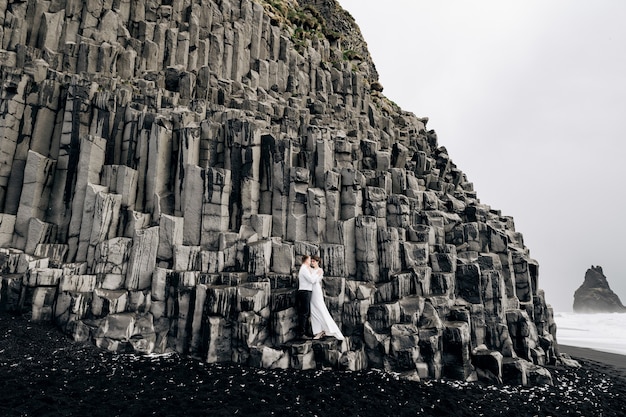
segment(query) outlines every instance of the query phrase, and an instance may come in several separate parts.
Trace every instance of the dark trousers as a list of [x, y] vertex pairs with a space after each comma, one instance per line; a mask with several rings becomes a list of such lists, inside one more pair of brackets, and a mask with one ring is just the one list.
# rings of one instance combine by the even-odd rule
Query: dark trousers
[[296, 330], [297, 334], [299, 337], [309, 333], [308, 329], [308, 325], [310, 317], [310, 304], [312, 293], [312, 291], [302, 290], [298, 290], [296, 296], [296, 305], [298, 316], [298, 326]]

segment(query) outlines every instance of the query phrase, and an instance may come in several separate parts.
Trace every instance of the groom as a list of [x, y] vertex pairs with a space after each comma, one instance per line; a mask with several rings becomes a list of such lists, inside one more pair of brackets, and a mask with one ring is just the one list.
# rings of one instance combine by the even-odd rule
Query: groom
[[310, 304], [313, 286], [317, 279], [310, 267], [311, 261], [311, 257], [305, 254], [302, 258], [302, 263], [298, 274], [299, 282], [299, 286], [296, 298], [296, 304], [298, 316], [298, 326], [296, 332], [297, 338], [302, 339], [310, 339], [314, 336], [309, 332]]

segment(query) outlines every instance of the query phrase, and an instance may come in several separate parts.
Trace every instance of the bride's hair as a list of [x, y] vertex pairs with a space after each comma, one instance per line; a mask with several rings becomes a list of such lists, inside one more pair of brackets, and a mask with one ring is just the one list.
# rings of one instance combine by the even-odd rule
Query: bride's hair
[[314, 260], [319, 264], [321, 263], [321, 258], [318, 256], [312, 256], [311, 259]]

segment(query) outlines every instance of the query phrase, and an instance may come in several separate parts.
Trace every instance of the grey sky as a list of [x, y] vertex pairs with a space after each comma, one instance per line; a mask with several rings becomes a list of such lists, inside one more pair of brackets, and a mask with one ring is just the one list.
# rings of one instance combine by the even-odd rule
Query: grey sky
[[540, 263], [540, 287], [546, 291], [547, 301], [558, 311], [571, 311], [574, 291], [582, 284], [586, 270], [592, 265], [601, 265], [613, 290], [626, 302], [626, 246], [625, 205], [626, 199], [626, 46], [626, 2], [622, 0], [388, 0], [383, 3], [378, 0], [338, 0], [354, 16], [367, 41], [387, 96], [408, 111], [431, 118], [427, 126], [437, 131], [440, 145], [446, 147], [452, 159], [474, 184], [481, 202], [514, 217], [517, 231], [521, 232], [533, 258]]

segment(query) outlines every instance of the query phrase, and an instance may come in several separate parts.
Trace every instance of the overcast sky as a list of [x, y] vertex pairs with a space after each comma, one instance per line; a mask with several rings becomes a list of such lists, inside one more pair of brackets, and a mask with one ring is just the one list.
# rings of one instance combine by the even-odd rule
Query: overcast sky
[[539, 282], [555, 311], [571, 311], [574, 291], [582, 284], [586, 270], [593, 265], [601, 265], [611, 287], [626, 303], [626, 110], [626, 0], [404, 0], [364, 0], [339, 0], [341, 5], [354, 16], [368, 44], [387, 96], [406, 110], [429, 118], [428, 127], [437, 131], [440, 145], [446, 147], [453, 161], [469, 178], [483, 203], [514, 217], [517, 231], [521, 232], [532, 257], [539, 262]]

